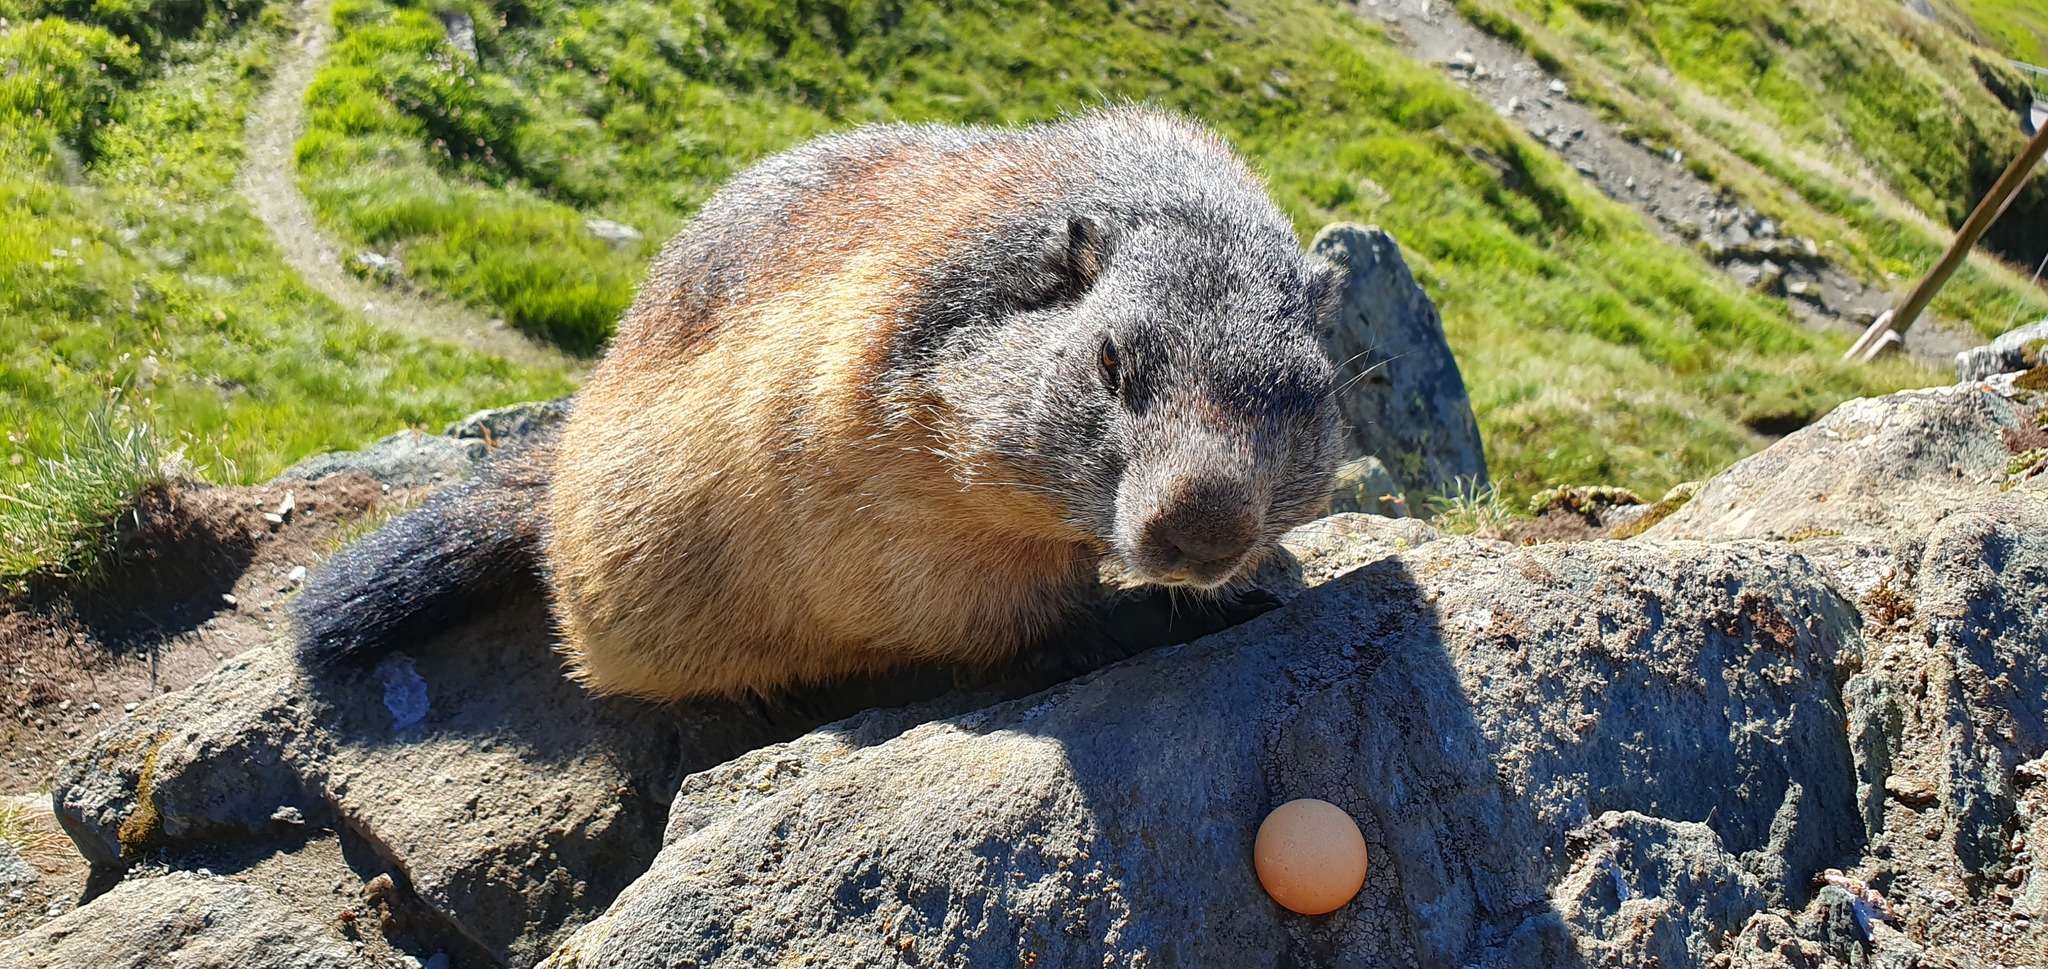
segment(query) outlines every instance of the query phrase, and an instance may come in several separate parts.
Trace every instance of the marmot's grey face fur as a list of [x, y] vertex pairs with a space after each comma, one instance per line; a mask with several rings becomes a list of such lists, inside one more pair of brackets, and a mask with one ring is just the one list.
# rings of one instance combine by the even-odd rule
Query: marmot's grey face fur
[[[1044, 494], [1136, 578], [1162, 585], [1212, 590], [1249, 571], [1285, 530], [1313, 518], [1326, 500], [1337, 448], [1333, 372], [1316, 336], [1340, 293], [1339, 270], [1302, 254], [1290, 225], [1238, 167], [1235, 179], [1219, 180], [1215, 170], [1192, 172], [1195, 184], [1144, 184], [1118, 196], [1095, 185], [1086, 209], [1051, 204], [1001, 229], [940, 273], [930, 292], [940, 296], [908, 331], [924, 351], [926, 392], [943, 401], [941, 438], [967, 486], [1009, 485]], [[982, 480], [993, 464], [1021, 480]], [[1130, 207], [1100, 207], [1105, 193]]]

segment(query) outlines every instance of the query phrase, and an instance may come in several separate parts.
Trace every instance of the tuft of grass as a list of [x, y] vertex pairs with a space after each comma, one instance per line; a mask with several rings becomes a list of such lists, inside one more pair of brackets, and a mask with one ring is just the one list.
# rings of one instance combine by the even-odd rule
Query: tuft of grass
[[135, 500], [145, 489], [190, 475], [180, 450], [170, 448], [145, 424], [127, 424], [104, 410], [91, 413], [79, 432], [68, 439], [60, 458], [38, 460], [37, 474], [0, 490], [0, 581], [14, 586], [31, 577], [89, 580], [118, 535], [120, 518], [134, 507]]
[[1472, 482], [1461, 482], [1456, 491], [1432, 497], [1429, 502], [1432, 512], [1428, 520], [1432, 526], [1448, 534], [1468, 535], [1485, 539], [1500, 539], [1505, 537], [1508, 528], [1518, 517], [1509, 501], [1493, 486], [1478, 486]]
[[0, 799], [0, 843], [10, 846], [23, 856], [29, 856], [58, 848], [65, 844], [64, 839], [48, 825], [39, 822], [34, 809], [9, 799]]

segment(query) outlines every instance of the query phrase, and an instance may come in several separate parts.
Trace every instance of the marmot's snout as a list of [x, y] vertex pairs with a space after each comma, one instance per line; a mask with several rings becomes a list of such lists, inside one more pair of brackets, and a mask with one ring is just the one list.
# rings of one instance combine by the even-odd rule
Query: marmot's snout
[[1243, 483], [1226, 479], [1202, 479], [1177, 483], [1154, 506], [1146, 510], [1136, 528], [1135, 563], [1157, 583], [1211, 589], [1222, 584], [1234, 576], [1263, 538], [1262, 504]]

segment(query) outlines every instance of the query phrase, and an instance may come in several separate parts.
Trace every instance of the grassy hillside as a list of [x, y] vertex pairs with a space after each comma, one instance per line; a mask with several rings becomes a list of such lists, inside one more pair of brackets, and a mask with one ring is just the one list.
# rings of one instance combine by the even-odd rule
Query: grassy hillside
[[[1901, 288], [1935, 261], [1959, 223], [2023, 146], [2018, 110], [2027, 100], [2025, 79], [1996, 56], [1889, 0], [1798, 0], [1774, 5], [1708, 0], [1460, 0], [1459, 8], [1487, 29], [1514, 40], [1569, 77], [1577, 89], [1651, 145], [1682, 149], [1695, 171], [1738, 192], [1794, 231], [1826, 241], [1841, 262], [1873, 281], [1897, 276]], [[1979, 258], [1961, 272], [1933, 307], [1937, 314], [1967, 322], [1988, 337], [2004, 327], [2023, 298], [2022, 320], [2048, 314], [2048, 303], [2008, 269]], [[2032, 264], [2048, 246], [2048, 179], [2037, 175], [1986, 239], [1986, 247]]]
[[[0, 0], [0, 205], [0, 407], [7, 437], [0, 486], [26, 481], [73, 443], [84, 446], [95, 413], [118, 425], [148, 425], [203, 473], [224, 481], [264, 478], [311, 451], [351, 447], [402, 424], [433, 425], [480, 405], [565, 392], [563, 378], [385, 334], [309, 290], [284, 266], [234, 186], [244, 111], [263, 81], [271, 52], [284, 34], [277, 11], [257, 3], [57, 4]], [[31, 515], [11, 488], [5, 513]]]
[[285, 32], [278, 12], [255, 3], [176, 3], [84, 6], [0, 0], [0, 263], [0, 407], [6, 438], [0, 470], [0, 578], [88, 569], [117, 514], [168, 466], [218, 481], [261, 480], [310, 452], [353, 447], [405, 423], [433, 426], [478, 406], [562, 393], [571, 388], [561, 375], [524, 370], [458, 350], [394, 337], [312, 292], [286, 267], [232, 183], [240, 161], [243, 117]]
[[1955, 0], [1950, 6], [1964, 14], [1984, 37], [1987, 43], [2007, 56], [2040, 66], [2048, 66], [2048, 6], [2037, 0]]
[[[1612, 481], [1651, 491], [1714, 470], [1761, 443], [1744, 424], [1819, 414], [1843, 398], [1938, 379], [1902, 363], [1871, 371], [1835, 365], [1841, 341], [1799, 328], [1781, 304], [1732, 287], [1691, 253], [1661, 244], [1636, 215], [1605, 199], [1482, 105], [1406, 59], [1372, 26], [1344, 11], [1301, 0], [1063, 4], [1024, 2], [653, 2], [418, 5], [347, 0], [334, 11], [340, 38], [310, 97], [313, 127], [298, 149], [305, 188], [338, 234], [401, 257], [416, 281], [470, 301], [574, 348], [599, 342], [652, 249], [738, 167], [809, 136], [876, 119], [1021, 123], [1120, 98], [1163, 104], [1216, 124], [1256, 161], [1305, 236], [1333, 219], [1380, 222], [1399, 237], [1442, 310], [1471, 385], [1498, 478], [1521, 496], [1554, 482]], [[647, 238], [622, 250], [593, 239], [582, 223], [590, 215], [636, 225]], [[439, 14], [462, 11], [476, 23], [477, 58], [449, 46]]]

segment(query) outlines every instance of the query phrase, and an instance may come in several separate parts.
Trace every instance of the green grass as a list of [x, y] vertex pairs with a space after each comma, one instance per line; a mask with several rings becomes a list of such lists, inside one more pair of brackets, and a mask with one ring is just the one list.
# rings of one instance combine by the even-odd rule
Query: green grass
[[1472, 536], [1485, 539], [1502, 539], [1516, 520], [1527, 516], [1517, 514], [1497, 488], [1490, 486], [1477, 487], [1462, 483], [1457, 491], [1433, 497], [1428, 503], [1433, 512], [1429, 520], [1431, 525], [1448, 534]]
[[2009, 57], [2041, 66], [2048, 66], [2048, 7], [2035, 0], [1955, 0], [1952, 6], [1966, 15], [1990, 45]]
[[[256, 3], [67, 4], [0, 2], [0, 212], [0, 413], [6, 414], [0, 493], [41, 494], [64, 507], [101, 508], [99, 485], [63, 494], [85, 478], [65, 477], [95, 414], [110, 413], [122, 425], [157, 427], [163, 450], [182, 450], [193, 474], [228, 483], [263, 479], [310, 452], [354, 447], [403, 424], [433, 426], [474, 408], [565, 393], [565, 377], [383, 332], [310, 290], [288, 269], [232, 183], [241, 157], [241, 124], [284, 34], [279, 10]], [[55, 529], [83, 516], [60, 512]]]
[[106, 412], [91, 413], [80, 432], [69, 436], [60, 457], [39, 459], [36, 475], [0, 490], [0, 581], [33, 576], [88, 580], [116, 539], [120, 518], [143, 490], [185, 475], [180, 452], [168, 450], [148, 426], [116, 426], [116, 419]]
[[34, 855], [63, 845], [63, 838], [48, 825], [40, 823], [33, 809], [9, 800], [0, 800], [0, 842], [9, 845], [22, 855]]
[[[1696, 172], [1744, 197], [1791, 232], [1821, 241], [1831, 258], [1870, 281], [1901, 291], [1936, 260], [1959, 223], [2024, 144], [2016, 110], [2026, 97], [2024, 79], [1994, 55], [1887, 0], [1796, 0], [1776, 5], [1723, 0], [1460, 0], [1460, 9], [1487, 29], [1516, 42], [1570, 79], [1576, 91], [1652, 146], [1682, 148]], [[2048, 299], [2009, 268], [1979, 257], [1963, 268], [1934, 303], [1934, 314], [1967, 323], [1987, 337], [2002, 331], [2017, 307], [2022, 320], [2048, 315]], [[2048, 179], [2036, 177], [1986, 239], [1986, 246], [2032, 264], [2048, 246]]]
[[[1907, 363], [1864, 369], [1835, 364], [1845, 341], [1800, 328], [1783, 304], [1735, 288], [1691, 252], [1662, 244], [1636, 214], [1606, 199], [1483, 105], [1406, 58], [1366, 20], [1309, 0], [1248, 0], [1230, 5], [1171, 0], [1119, 3], [955, 2], [535, 2], [496, 7], [344, 0], [333, 55], [309, 94], [312, 127], [298, 147], [304, 183], [322, 216], [340, 236], [401, 256], [415, 282], [464, 299], [571, 347], [589, 347], [621, 308], [652, 249], [737, 169], [806, 138], [876, 119], [1017, 124], [1126, 98], [1176, 109], [1219, 127], [1255, 161], [1305, 237], [1330, 220], [1374, 221], [1395, 233], [1442, 313], [1468, 380], [1502, 492], [1518, 499], [1558, 482], [1621, 484], [1649, 494], [1714, 471], [1764, 442], [1745, 425], [1819, 415], [1843, 399], [1941, 379]], [[482, 56], [474, 63], [445, 44], [434, 11], [470, 11]], [[591, 239], [582, 222], [591, 215], [629, 223], [646, 233], [642, 244], [618, 250]]]

